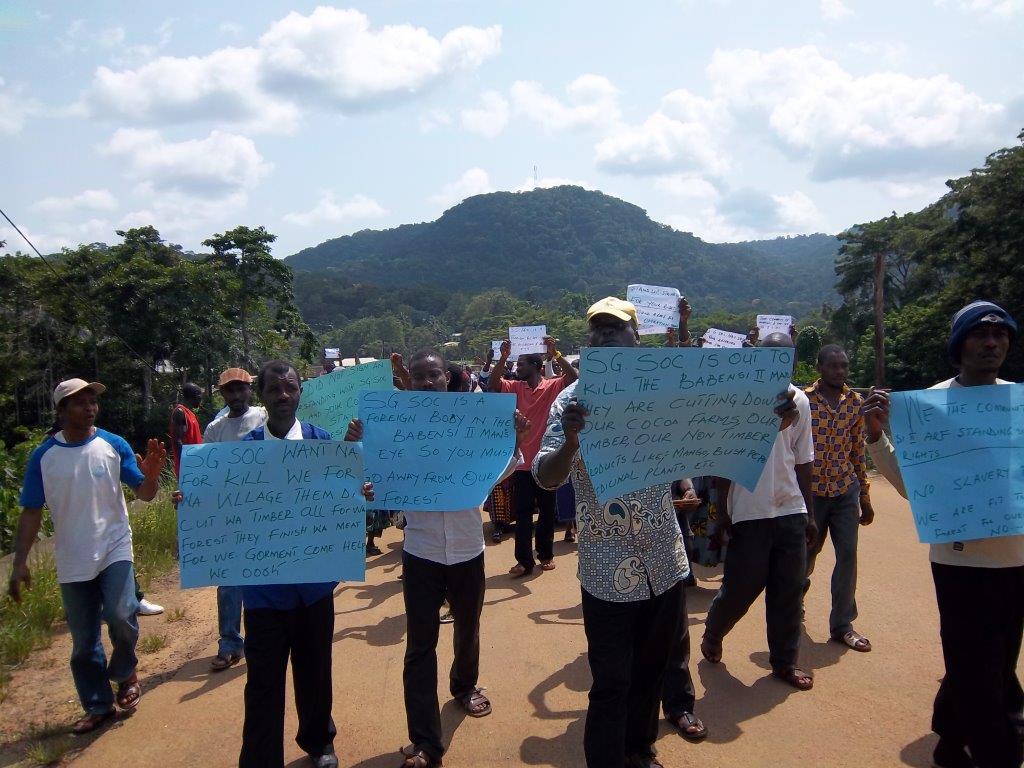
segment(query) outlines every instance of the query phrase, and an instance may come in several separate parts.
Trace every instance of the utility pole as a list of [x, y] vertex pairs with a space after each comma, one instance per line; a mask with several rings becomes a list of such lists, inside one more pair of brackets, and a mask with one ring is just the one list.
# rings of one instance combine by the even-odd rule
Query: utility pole
[[875, 255], [874, 276], [874, 346], [875, 364], [874, 383], [876, 387], [883, 387], [885, 383], [885, 350], [884, 327], [884, 290], [886, 259], [884, 252], [880, 251]]

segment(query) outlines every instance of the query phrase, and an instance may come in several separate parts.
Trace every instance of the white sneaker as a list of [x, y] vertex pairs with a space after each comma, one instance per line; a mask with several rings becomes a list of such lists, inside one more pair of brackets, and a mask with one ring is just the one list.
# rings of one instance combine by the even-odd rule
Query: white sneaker
[[146, 599], [139, 600], [138, 615], [146, 616], [150, 616], [162, 614], [165, 608]]

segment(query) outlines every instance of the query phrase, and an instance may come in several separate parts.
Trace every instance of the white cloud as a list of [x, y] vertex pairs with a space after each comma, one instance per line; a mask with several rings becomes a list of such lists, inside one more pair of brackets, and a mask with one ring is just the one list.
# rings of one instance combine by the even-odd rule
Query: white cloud
[[32, 205], [32, 210], [49, 215], [62, 214], [74, 211], [108, 211], [115, 210], [118, 204], [114, 195], [105, 189], [90, 189], [69, 197], [58, 197], [54, 196], [41, 199]]
[[166, 141], [156, 130], [118, 129], [102, 150], [107, 154], [127, 160], [129, 175], [156, 191], [174, 191], [203, 198], [225, 197], [249, 189], [271, 170], [272, 166], [262, 158], [250, 138], [214, 130], [206, 138], [175, 142]]
[[962, 10], [998, 20], [1002, 20], [1024, 11], [1024, 0], [956, 0], [952, 3], [948, 0], [936, 0], [936, 5], [943, 6], [954, 4]]
[[476, 167], [468, 169], [458, 180], [445, 184], [439, 192], [429, 198], [430, 202], [441, 204], [447, 208], [460, 202], [469, 197], [494, 191], [491, 185], [488, 173], [483, 168]]
[[104, 66], [97, 69], [86, 98], [94, 114], [145, 124], [162, 124], [202, 121], [225, 121], [267, 130], [292, 131], [302, 109], [314, 105], [349, 113], [378, 109], [415, 97], [460, 71], [474, 69], [500, 52], [501, 27], [458, 27], [438, 39], [422, 28], [399, 24], [371, 30], [369, 18], [360, 12], [321, 6], [308, 15], [293, 12], [272, 24], [254, 46], [222, 48], [202, 56], [160, 57], [137, 68], [115, 71]]
[[678, 230], [691, 232], [709, 242], [732, 242], [820, 231], [824, 225], [823, 217], [813, 201], [801, 191], [795, 191], [789, 194], [770, 194], [754, 189], [745, 188], [722, 194], [706, 202], [698, 209], [664, 217], [665, 222]]
[[431, 110], [426, 114], [421, 116], [419, 120], [419, 129], [421, 133], [428, 133], [442, 126], [447, 126], [452, 124], [452, 115], [445, 110], [436, 108]]
[[823, 18], [830, 21], [837, 21], [853, 15], [853, 11], [841, 0], [820, 0], [819, 4], [820, 12]]
[[819, 230], [823, 225], [823, 217], [814, 202], [803, 192], [797, 191], [787, 195], [771, 195], [772, 199], [777, 207], [777, 221], [784, 233], [801, 233]]
[[884, 194], [895, 200], [906, 201], [919, 201], [923, 204], [933, 202], [937, 200], [949, 191], [945, 184], [945, 180], [940, 177], [918, 182], [913, 181], [895, 182], [883, 182], [880, 187]]
[[[78, 243], [74, 238], [56, 234], [55, 228], [45, 232], [38, 232], [23, 225], [19, 225], [21, 229], [33, 244], [44, 254], [55, 253], [64, 248], [74, 248]], [[31, 249], [17, 231], [10, 227], [5, 224], [0, 227], [0, 241], [6, 242], [6, 246], [0, 249], [0, 253], [13, 254], [17, 252], [32, 253]]]
[[344, 201], [339, 200], [332, 191], [323, 191], [317, 204], [310, 210], [303, 212], [295, 212], [287, 214], [283, 217], [285, 221], [300, 226], [307, 226], [323, 223], [345, 223], [350, 221], [381, 217], [389, 213], [378, 202], [364, 195], [357, 194]]
[[598, 167], [609, 172], [637, 175], [661, 175], [690, 172], [718, 175], [729, 169], [729, 159], [723, 148], [719, 146], [719, 139], [727, 124], [727, 116], [721, 105], [681, 89], [664, 96], [659, 110], [649, 116], [641, 125], [616, 127], [595, 146], [595, 160]]
[[480, 103], [478, 107], [463, 109], [460, 114], [461, 126], [466, 130], [490, 138], [498, 136], [505, 128], [509, 119], [509, 102], [500, 94], [493, 91], [488, 91], [481, 94]]
[[655, 188], [662, 192], [676, 197], [713, 202], [719, 198], [719, 191], [712, 183], [700, 177], [678, 175], [660, 177], [654, 180]]
[[242, 26], [234, 22], [226, 21], [220, 24], [218, 28], [221, 33], [230, 36], [238, 36], [243, 30]]
[[725, 105], [747, 130], [764, 128], [788, 154], [811, 161], [813, 178], [874, 177], [926, 173], [975, 161], [989, 148], [1003, 139], [1008, 123], [1005, 106], [984, 100], [944, 74], [920, 79], [891, 71], [855, 76], [811, 46], [764, 53], [752, 50], [716, 50], [707, 69], [715, 100]]
[[555, 131], [604, 126], [615, 123], [621, 117], [618, 104], [619, 90], [605, 77], [593, 74], [585, 74], [572, 81], [566, 88], [566, 98], [565, 102], [547, 93], [541, 84], [530, 81], [516, 81], [511, 90], [512, 103], [516, 112], [536, 122], [549, 131]]
[[23, 128], [27, 118], [39, 111], [39, 103], [27, 96], [24, 88], [20, 86], [8, 85], [2, 76], [0, 78], [0, 133], [16, 134]]

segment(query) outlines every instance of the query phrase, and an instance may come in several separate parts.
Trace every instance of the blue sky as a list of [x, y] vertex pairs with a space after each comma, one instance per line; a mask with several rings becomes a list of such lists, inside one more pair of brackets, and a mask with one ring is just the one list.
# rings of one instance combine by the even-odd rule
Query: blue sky
[[[638, 203], [653, 218], [715, 242], [845, 228], [892, 212], [916, 210], [942, 194], [944, 181], [981, 164], [988, 151], [1015, 143], [1024, 119], [1024, 0], [793, 0], [781, 4], [732, 0], [624, 2], [397, 1], [331, 6], [250, 2], [111, 3], [0, 2], [0, 144], [4, 182], [0, 203], [46, 250], [93, 241], [115, 242], [114, 230], [152, 222], [168, 239], [195, 250], [206, 236], [240, 224], [263, 225], [279, 236], [274, 253], [283, 256], [343, 233], [433, 219], [467, 195], [496, 190], [526, 190], [538, 184], [577, 183]], [[2, 226], [9, 249], [25, 248]]]

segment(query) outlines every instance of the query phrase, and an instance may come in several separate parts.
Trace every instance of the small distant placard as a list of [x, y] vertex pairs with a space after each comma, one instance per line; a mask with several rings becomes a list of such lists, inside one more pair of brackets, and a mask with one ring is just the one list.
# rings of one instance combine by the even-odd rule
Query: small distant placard
[[786, 315], [774, 315], [758, 314], [756, 320], [756, 324], [759, 330], [759, 338], [763, 339], [771, 333], [782, 333], [788, 335], [793, 325], [793, 317]]
[[365, 579], [365, 500], [361, 493], [364, 472], [361, 447], [355, 443], [314, 440], [268, 440], [184, 445], [179, 485], [184, 497], [177, 510], [181, 587], [308, 583]]
[[324, 359], [329, 360], [336, 360], [340, 359], [340, 348], [324, 348]]
[[547, 350], [543, 340], [547, 333], [546, 325], [535, 325], [533, 326], [509, 327], [509, 339], [511, 343], [511, 358], [517, 358], [521, 355], [528, 354], [544, 354]]
[[680, 293], [677, 288], [655, 286], [640, 284], [630, 284], [627, 289], [627, 301], [633, 304], [637, 311], [640, 335], [663, 334], [670, 328], [676, 328], [679, 323], [679, 308]]
[[741, 348], [746, 338], [745, 334], [730, 332], [714, 328], [709, 328], [703, 335], [704, 342], [703, 348]]
[[304, 383], [302, 395], [296, 418], [317, 425], [336, 438], [343, 437], [351, 420], [358, 415], [358, 393], [363, 390], [378, 391], [393, 390], [393, 373], [390, 361], [384, 360], [338, 369]]

